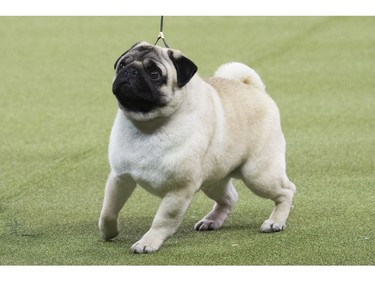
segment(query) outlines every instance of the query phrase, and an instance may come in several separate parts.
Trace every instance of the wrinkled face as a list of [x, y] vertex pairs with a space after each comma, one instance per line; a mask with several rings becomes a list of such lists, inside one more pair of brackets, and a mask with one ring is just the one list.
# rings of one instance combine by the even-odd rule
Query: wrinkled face
[[115, 75], [112, 90], [118, 101], [120, 107], [127, 115], [136, 119], [151, 119], [160, 116], [172, 111], [172, 107], [177, 106], [177, 99], [180, 99], [176, 92], [184, 87], [190, 80], [197, 70], [195, 64], [185, 57], [178, 51], [167, 49], [141, 42], [136, 44], [121, 56], [115, 63]]

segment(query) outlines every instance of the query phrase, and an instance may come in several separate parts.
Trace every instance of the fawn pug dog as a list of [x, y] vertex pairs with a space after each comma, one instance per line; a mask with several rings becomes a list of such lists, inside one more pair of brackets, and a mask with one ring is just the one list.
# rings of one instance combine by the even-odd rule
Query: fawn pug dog
[[179, 51], [155, 46], [142, 41], [133, 46], [116, 60], [113, 88], [119, 107], [110, 136], [109, 159], [111, 170], [106, 184], [103, 205], [99, 220], [99, 226], [103, 239], [108, 240], [118, 236], [118, 214], [138, 184], [151, 193], [163, 198], [150, 228], [130, 249], [135, 253], [150, 253], [158, 250], [166, 239], [177, 230], [195, 193], [200, 189], [215, 202], [211, 211], [194, 225], [197, 231], [214, 230], [220, 228], [234, 206], [238, 198], [237, 193], [231, 182], [231, 178], [240, 178], [249, 189], [258, 195], [273, 200], [275, 204], [272, 214], [260, 227], [261, 232], [278, 232], [285, 228], [296, 186], [286, 176], [285, 149], [285, 142], [280, 123], [279, 111], [275, 103], [267, 94], [263, 82], [255, 71], [241, 63], [231, 63], [223, 65], [217, 70], [213, 78], [203, 79], [196, 73], [198, 67]]

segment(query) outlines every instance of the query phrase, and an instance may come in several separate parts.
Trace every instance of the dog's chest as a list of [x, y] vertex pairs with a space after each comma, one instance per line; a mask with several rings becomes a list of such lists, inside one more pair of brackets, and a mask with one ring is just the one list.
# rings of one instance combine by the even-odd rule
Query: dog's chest
[[121, 175], [125, 174], [129, 175], [139, 184], [151, 192], [157, 193], [176, 185], [188, 181], [188, 177], [192, 174], [191, 168], [195, 165], [186, 165], [186, 161], [192, 161], [191, 157], [189, 154], [189, 149], [184, 148], [184, 142], [180, 136], [172, 133], [152, 134], [143, 134], [133, 130], [128, 130], [120, 129], [114, 127], [111, 136], [109, 151], [109, 159], [112, 170], [117, 174]]

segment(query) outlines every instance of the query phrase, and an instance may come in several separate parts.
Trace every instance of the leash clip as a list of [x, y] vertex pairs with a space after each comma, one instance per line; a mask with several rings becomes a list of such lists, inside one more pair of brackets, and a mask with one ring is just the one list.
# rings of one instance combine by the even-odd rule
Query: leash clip
[[165, 47], [168, 48], [169, 48], [169, 47], [165, 39], [163, 32], [163, 16], [161, 16], [160, 31], [156, 41], [154, 45], [156, 45], [161, 38], [163, 42]]
[[164, 39], [164, 35], [162, 31], [161, 30], [158, 36], [158, 39], [162, 38], [163, 39]]

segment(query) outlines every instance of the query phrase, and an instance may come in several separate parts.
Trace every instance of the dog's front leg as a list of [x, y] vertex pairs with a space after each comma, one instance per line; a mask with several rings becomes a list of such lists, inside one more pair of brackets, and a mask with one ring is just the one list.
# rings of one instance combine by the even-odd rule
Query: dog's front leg
[[119, 177], [110, 172], [106, 185], [105, 192], [102, 209], [99, 220], [99, 229], [100, 229], [102, 238], [106, 240], [112, 239], [118, 235], [118, 216], [120, 211], [136, 187], [136, 183], [132, 179], [128, 177]]
[[195, 192], [195, 190], [190, 187], [190, 189], [186, 187], [182, 189], [170, 191], [163, 198], [160, 206], [153, 221], [152, 225], [148, 232], [137, 242], [130, 249], [135, 253], [151, 253], [158, 250], [166, 239], [173, 234], [174, 234], [182, 221], [185, 213], [189, 206]]

